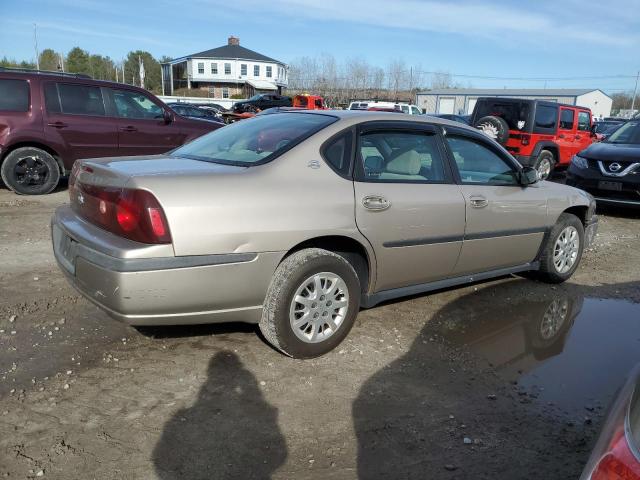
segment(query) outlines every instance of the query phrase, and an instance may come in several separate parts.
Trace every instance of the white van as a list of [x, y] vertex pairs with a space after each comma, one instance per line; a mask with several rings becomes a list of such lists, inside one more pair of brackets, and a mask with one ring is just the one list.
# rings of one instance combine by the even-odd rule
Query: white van
[[401, 110], [404, 114], [419, 115], [423, 113], [418, 106], [405, 103], [401, 103], [385, 101], [378, 101], [362, 100], [360, 101], [355, 101], [350, 103], [349, 110], [366, 110], [370, 108], [392, 108]]

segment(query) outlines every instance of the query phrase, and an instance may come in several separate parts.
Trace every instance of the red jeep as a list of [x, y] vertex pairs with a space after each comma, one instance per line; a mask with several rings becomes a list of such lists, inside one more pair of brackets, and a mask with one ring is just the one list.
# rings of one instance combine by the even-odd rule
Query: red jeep
[[546, 179], [557, 166], [568, 166], [573, 156], [590, 145], [596, 139], [592, 129], [591, 109], [548, 101], [494, 97], [478, 98], [469, 123], [481, 130], [504, 146], [522, 165], [535, 167], [538, 171], [541, 179]]

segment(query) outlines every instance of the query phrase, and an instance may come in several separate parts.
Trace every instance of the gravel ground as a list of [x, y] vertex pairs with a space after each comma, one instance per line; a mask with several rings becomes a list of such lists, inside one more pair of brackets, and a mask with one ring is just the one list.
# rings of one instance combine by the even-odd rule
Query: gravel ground
[[640, 301], [640, 215], [610, 210], [602, 214], [597, 241], [570, 282], [553, 288], [527, 279], [511, 277], [389, 303], [360, 313], [353, 331], [341, 347], [321, 359], [302, 361], [289, 359], [268, 346], [253, 326], [240, 324], [210, 326], [150, 328], [140, 331], [113, 321], [75, 293], [57, 270], [50, 247], [49, 220], [54, 208], [67, 200], [66, 190], [38, 198], [19, 197], [0, 188], [0, 478], [192, 479], [253, 478], [303, 479], [402, 478], [577, 478], [588, 456], [612, 393], [603, 394], [598, 400], [577, 398], [575, 411], [544, 401], [533, 386], [519, 384], [518, 374], [530, 367], [522, 366], [506, 375], [510, 361], [496, 364], [463, 343], [453, 344], [442, 328], [459, 324], [479, 312], [516, 325], [526, 313], [536, 310], [526, 303], [565, 296], [623, 300], [635, 308]]

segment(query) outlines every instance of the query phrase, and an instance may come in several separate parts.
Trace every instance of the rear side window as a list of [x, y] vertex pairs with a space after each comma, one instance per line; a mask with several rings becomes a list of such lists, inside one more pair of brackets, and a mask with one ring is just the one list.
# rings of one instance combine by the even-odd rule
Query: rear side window
[[44, 87], [44, 93], [46, 110], [50, 113], [61, 113], [60, 98], [59, 100], [58, 91], [55, 83], [46, 83]]
[[77, 84], [65, 84], [59, 83], [57, 86], [61, 105], [62, 113], [67, 114], [87, 115], [96, 116], [105, 116], [105, 108], [102, 93], [99, 87], [89, 86]]
[[573, 128], [575, 115], [575, 111], [571, 109], [561, 109], [560, 124], [559, 128], [566, 130], [572, 130]]
[[359, 166], [361, 181], [370, 182], [417, 183], [443, 183], [447, 181], [443, 158], [438, 147], [437, 138], [433, 133], [421, 131], [375, 130], [361, 135], [359, 141]]
[[557, 122], [558, 112], [557, 107], [546, 105], [538, 105], [536, 110], [535, 119], [535, 129], [548, 130], [555, 130]]
[[344, 176], [349, 174], [352, 145], [352, 135], [351, 131], [348, 131], [329, 141], [329, 143], [324, 146], [322, 154], [325, 159], [335, 171]]
[[28, 82], [24, 80], [4, 79], [0, 79], [0, 111], [25, 112], [29, 110], [29, 86]]

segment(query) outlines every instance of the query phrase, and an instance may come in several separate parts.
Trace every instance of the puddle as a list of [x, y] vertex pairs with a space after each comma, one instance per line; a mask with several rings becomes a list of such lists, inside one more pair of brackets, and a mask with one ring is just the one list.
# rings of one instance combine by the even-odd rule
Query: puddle
[[508, 381], [516, 380], [521, 388], [546, 403], [550, 402], [565, 413], [587, 414], [586, 409], [606, 407], [633, 367], [640, 362], [640, 305], [623, 300], [603, 299], [555, 291], [523, 297], [508, 289], [513, 298], [500, 294], [500, 288], [489, 288], [463, 298], [444, 308], [437, 316], [434, 328], [448, 342], [464, 348], [485, 359]]

